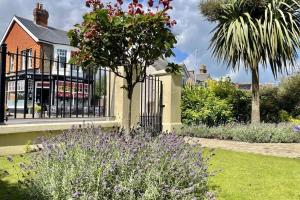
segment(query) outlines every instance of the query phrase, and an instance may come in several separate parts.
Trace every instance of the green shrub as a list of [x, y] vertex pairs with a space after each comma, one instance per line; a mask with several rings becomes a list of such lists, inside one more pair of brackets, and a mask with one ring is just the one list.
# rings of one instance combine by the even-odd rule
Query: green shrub
[[288, 112], [284, 110], [280, 110], [279, 113], [279, 118], [281, 122], [288, 122], [291, 118], [291, 117]]
[[29, 199], [44, 199], [48, 200], [75, 199], [143, 199], [148, 200], [157, 199], [204, 199], [208, 193], [208, 179], [207, 164], [202, 155], [202, 149], [198, 146], [192, 146], [184, 142], [183, 138], [173, 134], [162, 134], [157, 137], [152, 137], [148, 134], [135, 130], [131, 134], [135, 136], [130, 137], [117, 132], [103, 133], [99, 130], [94, 128], [88, 129], [73, 129], [59, 136], [46, 140], [42, 142], [44, 150], [37, 154], [33, 154], [31, 168], [35, 172], [26, 183], [31, 195]]
[[182, 129], [179, 134], [183, 136], [188, 136], [204, 138], [210, 138], [225, 140], [230, 140], [246, 142], [257, 143], [300, 143], [300, 133], [293, 131], [294, 124], [282, 123], [280, 124], [263, 124], [255, 125], [247, 124], [249, 125], [237, 124], [229, 124], [221, 126], [215, 127], [210, 128], [204, 125], [198, 126], [187, 126]]
[[282, 80], [282, 81], [279, 86], [278, 93], [280, 105], [282, 110], [285, 110], [293, 117], [300, 115], [300, 74], [295, 74], [293, 75], [288, 77]]
[[183, 123], [188, 124], [200, 124], [202, 123], [211, 126], [218, 124], [221, 124], [229, 122], [233, 120], [233, 116], [232, 109], [231, 105], [224, 98], [223, 100], [219, 98], [211, 91], [203, 87], [199, 86], [186, 86], [183, 90], [181, 107], [182, 109], [182, 119]]
[[262, 87], [260, 91], [260, 102], [261, 120], [265, 123], [277, 123], [282, 122], [280, 118], [280, 113], [281, 109], [278, 96], [278, 88], [276, 87]]
[[245, 91], [238, 89], [234, 83], [232, 83], [230, 79], [226, 78], [225, 80], [217, 81], [213, 80], [209, 80], [207, 85], [208, 85], [207, 89], [214, 93], [215, 95], [221, 99], [225, 99], [230, 105], [232, 109], [232, 111], [233, 117], [235, 121], [247, 123], [250, 119], [251, 101], [251, 94], [247, 91]]

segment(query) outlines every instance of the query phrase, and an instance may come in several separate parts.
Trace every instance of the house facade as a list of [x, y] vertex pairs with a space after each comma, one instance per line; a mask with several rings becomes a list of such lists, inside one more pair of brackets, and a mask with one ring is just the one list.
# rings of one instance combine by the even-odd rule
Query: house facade
[[7, 79], [6, 90], [6, 104], [9, 109], [17, 107], [19, 111], [36, 103], [45, 106], [58, 105], [59, 108], [63, 103], [71, 107], [76, 104], [85, 105], [89, 104], [91, 100], [90, 95], [96, 75], [90, 72], [85, 72], [79, 67], [68, 64], [72, 53], [78, 49], [71, 46], [66, 31], [61, 30], [48, 26], [49, 13], [44, 9], [42, 4], [37, 3], [33, 13], [33, 20], [31, 20], [16, 16], [13, 17], [1, 41], [1, 44], [7, 44], [8, 58], [7, 56], [6, 75]]

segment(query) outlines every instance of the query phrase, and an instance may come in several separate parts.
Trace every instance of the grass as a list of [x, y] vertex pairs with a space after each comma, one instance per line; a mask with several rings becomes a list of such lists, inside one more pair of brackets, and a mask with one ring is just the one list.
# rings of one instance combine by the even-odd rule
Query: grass
[[[26, 157], [16, 156], [13, 157], [15, 167], [13, 167], [13, 164], [8, 161], [6, 157], [0, 157], [0, 199], [3, 200], [21, 200], [25, 198], [23, 198], [24, 192], [24, 190], [17, 181], [21, 179], [20, 175], [18, 175], [20, 168], [19, 169], [19, 164], [23, 162], [26, 162]], [[9, 175], [5, 175], [4, 171], [8, 171]]]
[[[218, 196], [218, 200], [267, 200], [271, 199], [282, 200], [300, 200], [300, 160], [272, 157], [246, 153], [240, 153], [222, 150], [215, 150], [215, 155], [211, 160], [210, 170], [220, 170], [215, 177], [211, 178], [210, 183], [211, 187], [216, 190]], [[12, 168], [12, 164], [7, 161], [6, 157], [0, 157], [0, 200], [21, 200], [24, 193], [23, 189], [18, 184], [19, 177], [16, 172], [19, 171]], [[26, 157], [15, 156], [14, 159], [17, 164], [26, 161]], [[1, 173], [3, 170], [7, 170], [10, 175], [4, 177]]]
[[215, 155], [211, 161], [211, 169], [217, 170], [221, 170], [216, 176], [211, 179], [210, 184], [217, 190], [218, 200], [275, 200], [300, 200], [300, 159], [297, 160], [293, 159], [273, 157], [246, 153], [240, 153], [222, 150], [216, 150]]

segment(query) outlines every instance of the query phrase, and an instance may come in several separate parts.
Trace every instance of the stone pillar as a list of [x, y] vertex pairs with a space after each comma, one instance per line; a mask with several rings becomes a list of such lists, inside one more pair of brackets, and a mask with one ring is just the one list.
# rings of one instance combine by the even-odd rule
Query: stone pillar
[[[111, 80], [111, 102], [110, 104], [111, 110], [115, 115], [117, 121], [119, 121], [121, 127], [125, 127], [127, 126], [128, 118], [128, 111], [129, 113], [128, 104], [129, 102], [127, 94], [127, 90], [123, 89], [123, 88], [126, 84], [126, 80], [120, 77], [119, 77], [112, 73]], [[138, 125], [140, 114], [140, 88], [141, 84], [137, 84], [134, 89], [133, 93], [132, 102], [132, 113], [131, 117], [132, 123], [131, 122], [132, 127], [134, 127]], [[120, 73], [124, 74], [124, 70], [121, 66], [119, 69]]]
[[155, 75], [162, 81], [163, 85], [163, 106], [164, 104], [162, 119], [163, 131], [167, 131], [170, 132], [174, 130], [178, 129], [182, 127], [181, 118], [181, 101], [182, 79], [182, 75], [170, 74], [167, 73], [163, 71], [161, 72], [157, 72]]

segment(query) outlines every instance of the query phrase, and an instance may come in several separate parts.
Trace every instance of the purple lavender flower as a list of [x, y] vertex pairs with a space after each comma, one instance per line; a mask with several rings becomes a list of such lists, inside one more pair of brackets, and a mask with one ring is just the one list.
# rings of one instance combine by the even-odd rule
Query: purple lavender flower
[[293, 131], [296, 132], [300, 132], [300, 126], [295, 126], [294, 128], [293, 126]]

